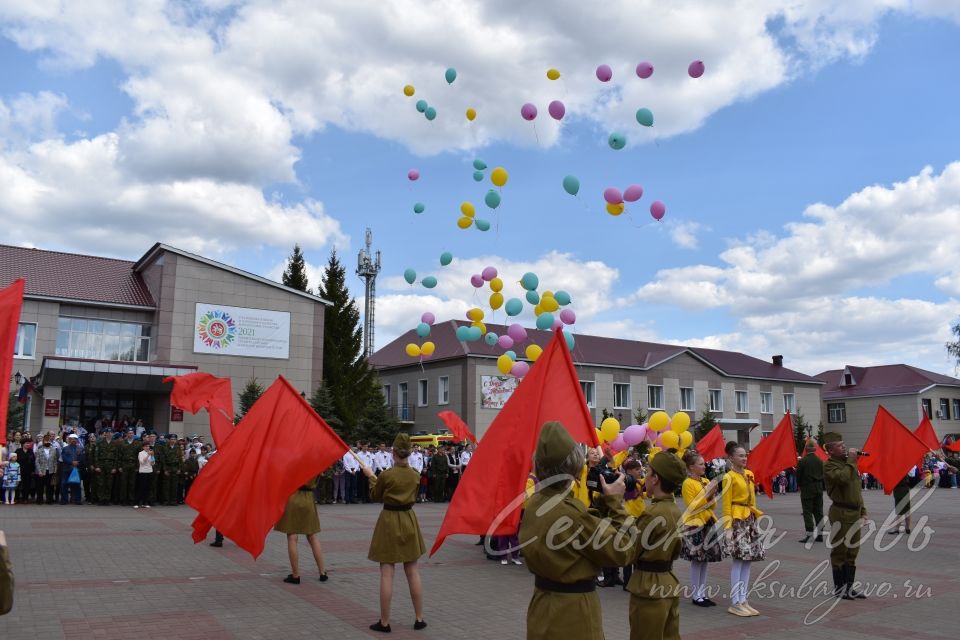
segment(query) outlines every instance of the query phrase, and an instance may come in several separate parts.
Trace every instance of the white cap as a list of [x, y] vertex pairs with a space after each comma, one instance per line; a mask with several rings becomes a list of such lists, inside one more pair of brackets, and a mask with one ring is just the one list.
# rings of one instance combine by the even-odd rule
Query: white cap
[[67, 437], [67, 439], [79, 439], [78, 435], [74, 433], [70, 433]]

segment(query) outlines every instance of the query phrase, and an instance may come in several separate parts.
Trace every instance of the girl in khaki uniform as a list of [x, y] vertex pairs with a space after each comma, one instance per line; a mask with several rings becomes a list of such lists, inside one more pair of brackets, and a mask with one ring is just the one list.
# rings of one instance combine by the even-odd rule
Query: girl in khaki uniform
[[369, 626], [371, 630], [389, 633], [393, 578], [396, 563], [402, 563], [408, 583], [415, 614], [414, 630], [420, 630], [428, 625], [423, 619], [422, 586], [417, 560], [425, 553], [426, 549], [417, 518], [411, 507], [416, 501], [421, 475], [406, 463], [412, 449], [409, 434], [402, 433], [397, 435], [393, 445], [394, 466], [381, 472], [378, 477], [366, 464], [361, 468], [369, 481], [370, 500], [383, 502], [383, 509], [376, 524], [367, 559], [380, 563], [380, 620]]
[[313, 498], [313, 491], [316, 487], [318, 480], [314, 478], [295, 492], [289, 498], [283, 515], [273, 529], [287, 534], [288, 551], [292, 572], [283, 581], [293, 584], [300, 584], [298, 556], [298, 534], [305, 534], [314, 556], [318, 568], [320, 581], [325, 582], [328, 578], [325, 570], [321, 547], [318, 535], [321, 530], [315, 502]]

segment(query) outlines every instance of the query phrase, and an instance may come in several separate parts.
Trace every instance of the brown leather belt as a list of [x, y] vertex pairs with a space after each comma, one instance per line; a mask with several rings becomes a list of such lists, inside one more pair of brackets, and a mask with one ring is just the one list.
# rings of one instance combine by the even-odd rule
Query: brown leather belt
[[535, 587], [544, 591], [560, 593], [588, 593], [596, 590], [596, 584], [594, 580], [587, 580], [571, 583], [561, 583], [536, 575], [535, 578]]
[[634, 564], [634, 570], [655, 573], [665, 573], [673, 571], [673, 561], [639, 561]]
[[391, 511], [407, 511], [412, 509], [413, 505], [411, 504], [402, 504], [404, 505], [396, 504], [392, 504], [384, 503], [383, 506], [384, 510]]

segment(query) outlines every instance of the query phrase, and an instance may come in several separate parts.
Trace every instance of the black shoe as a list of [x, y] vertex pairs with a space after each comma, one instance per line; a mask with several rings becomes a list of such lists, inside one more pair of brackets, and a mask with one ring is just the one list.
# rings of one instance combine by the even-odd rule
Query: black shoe
[[704, 598], [703, 601], [708, 605], [706, 606], [712, 607], [717, 606], [717, 603], [708, 598]]
[[822, 534], [818, 534], [815, 539], [816, 542], [824, 542], [825, 539], [823, 535]]
[[324, 582], [328, 581], [329, 577], [325, 571], [324, 573], [320, 574], [319, 579], [320, 582]]
[[414, 628], [414, 630], [421, 630], [427, 627], [427, 623], [423, 620], [417, 620], [419, 621], [415, 621]]
[[391, 631], [390, 625], [384, 625], [378, 620], [377, 622], [369, 626], [370, 630], [386, 633], [390, 633]]
[[911, 533], [911, 529], [910, 528], [906, 528], [905, 531], [905, 533], [909, 534]]
[[221, 541], [215, 541], [209, 544], [209, 546], [218, 548], [223, 547], [223, 542]]
[[284, 577], [283, 582], [293, 584], [300, 584], [301, 580], [300, 577], [295, 577], [291, 574], [290, 574], [285, 578]]
[[853, 600], [853, 598], [847, 594], [847, 587], [845, 579], [845, 567], [840, 567], [832, 566], [832, 574], [834, 586], [834, 596], [846, 600]]
[[691, 601], [694, 606], [703, 607], [708, 607], [712, 606], [708, 603], [707, 603], [705, 599], [694, 599]]
[[802, 539], [798, 541], [799, 543], [804, 544], [808, 543], [810, 540], [812, 536], [809, 534]]
[[844, 573], [846, 580], [846, 587], [848, 596], [852, 599], [867, 599], [867, 596], [858, 590], [854, 589], [856, 570], [856, 565], [844, 565]]

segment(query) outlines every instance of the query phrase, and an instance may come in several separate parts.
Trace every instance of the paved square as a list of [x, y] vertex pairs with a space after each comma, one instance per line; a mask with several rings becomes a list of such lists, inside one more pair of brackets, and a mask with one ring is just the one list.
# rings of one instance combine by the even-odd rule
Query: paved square
[[[378, 570], [366, 557], [369, 536], [380, 509], [379, 505], [321, 506], [322, 540], [330, 581], [320, 584], [305, 542], [301, 541], [301, 586], [286, 585], [280, 580], [289, 572], [284, 535], [271, 532], [263, 556], [256, 562], [228, 541], [222, 550], [191, 543], [189, 525], [195, 513], [188, 506], [135, 510], [124, 507], [0, 505], [0, 527], [6, 531], [17, 579], [14, 611], [0, 618], [0, 638], [7, 640], [165, 638], [379, 638], [366, 627], [378, 617]], [[938, 489], [915, 513], [915, 545], [921, 540], [918, 516], [926, 516], [933, 534], [923, 550], [908, 551], [907, 540], [884, 536], [891, 549], [879, 552], [872, 543], [861, 549], [858, 578], [873, 583], [890, 583], [890, 592], [859, 602], [841, 602], [820, 623], [804, 624], [805, 616], [824, 598], [796, 592], [807, 575], [828, 556], [822, 544], [807, 550], [797, 542], [802, 530], [798, 494], [760, 500], [760, 506], [786, 534], [753, 569], [755, 594], [749, 600], [764, 615], [744, 620], [726, 614], [729, 562], [710, 566], [709, 584], [719, 590], [718, 607], [704, 610], [681, 601], [681, 630], [685, 638], [704, 632], [723, 639], [796, 637], [853, 640], [875, 638], [922, 640], [956, 639], [960, 598], [960, 490]], [[413, 613], [401, 574], [395, 584], [392, 638], [522, 638], [533, 579], [525, 568], [485, 560], [473, 538], [452, 537], [434, 559], [422, 561], [428, 629], [412, 632]], [[616, 588], [600, 590], [607, 639], [616, 640], [628, 637], [627, 594]], [[439, 527], [446, 505], [415, 506], [429, 547]], [[893, 501], [878, 491], [864, 492], [868, 509], [875, 518], [888, 512]], [[688, 563], [677, 561], [677, 577], [688, 584]], [[815, 581], [830, 581], [828, 568]], [[756, 582], [766, 570], [765, 587]]]

